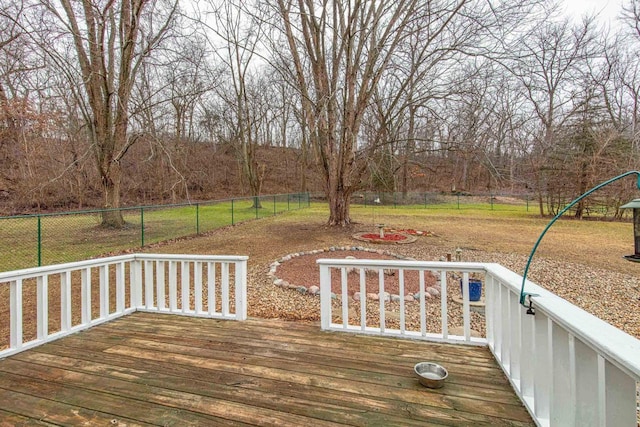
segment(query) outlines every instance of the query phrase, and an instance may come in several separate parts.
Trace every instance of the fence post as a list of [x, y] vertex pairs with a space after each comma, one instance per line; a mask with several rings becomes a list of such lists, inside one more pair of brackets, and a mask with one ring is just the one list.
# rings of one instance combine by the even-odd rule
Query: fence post
[[275, 217], [276, 213], [276, 197], [274, 194], [273, 199], [273, 214]]
[[287, 209], [289, 212], [290, 208], [290, 193], [287, 193]]
[[234, 199], [231, 199], [231, 225], [234, 225]]
[[459, 211], [460, 207], [460, 195], [458, 192], [457, 197], [457, 208]]
[[258, 196], [254, 196], [254, 200], [255, 214], [255, 218], [258, 219], [258, 210], [259, 198]]
[[307, 199], [307, 207], [310, 207], [310, 193], [308, 192], [306, 193]]
[[490, 202], [491, 210], [495, 209], [494, 208], [494, 199], [492, 193], [490, 193]]
[[37, 215], [37, 250], [38, 266], [42, 266], [42, 244], [41, 215]]
[[424, 196], [424, 207], [427, 208], [427, 193], [425, 193]]
[[199, 217], [199, 205], [200, 204], [196, 203], [196, 234], [200, 234]]
[[141, 247], [144, 247], [145, 243], [144, 226], [144, 207], [142, 207], [140, 208], [141, 228]]
[[529, 212], [529, 200], [528, 196], [529, 195], [525, 196], [526, 202], [526, 211]]

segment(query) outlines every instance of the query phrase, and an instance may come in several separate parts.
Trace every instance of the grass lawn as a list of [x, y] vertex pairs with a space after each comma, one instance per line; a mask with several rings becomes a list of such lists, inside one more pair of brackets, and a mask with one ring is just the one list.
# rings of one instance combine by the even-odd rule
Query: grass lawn
[[[231, 200], [190, 206], [148, 208], [123, 211], [127, 226], [117, 230], [100, 228], [100, 215], [96, 213], [81, 213], [65, 215], [43, 215], [40, 220], [40, 256], [42, 265], [76, 261], [111, 253], [140, 248], [141, 246], [211, 231], [226, 226], [260, 218], [264, 218], [302, 207], [303, 203], [296, 198], [286, 195], [261, 197], [259, 208], [255, 208], [252, 199]], [[38, 217], [31, 217], [0, 218], [0, 271], [5, 271], [38, 266]], [[144, 233], [141, 226], [144, 222]]]

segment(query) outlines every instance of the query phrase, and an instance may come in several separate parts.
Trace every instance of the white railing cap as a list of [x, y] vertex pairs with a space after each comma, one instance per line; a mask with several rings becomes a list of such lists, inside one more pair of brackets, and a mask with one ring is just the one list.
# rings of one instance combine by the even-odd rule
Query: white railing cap
[[0, 273], [0, 282], [5, 282], [22, 279], [31, 278], [45, 274], [56, 274], [71, 270], [76, 270], [88, 267], [95, 267], [110, 264], [140, 260], [179, 261], [243, 262], [248, 260], [248, 256], [226, 255], [199, 255], [177, 254], [158, 254], [136, 253], [109, 257], [90, 259], [81, 261], [15, 270]]
[[160, 254], [138, 253], [134, 255], [135, 260], [158, 260], [181, 261], [207, 261], [230, 262], [247, 261], [250, 257], [241, 255], [201, 255], [179, 254]]
[[436, 270], [459, 271], [470, 270], [477, 271], [482, 271], [486, 270], [486, 263], [456, 262], [428, 261], [409, 260], [349, 259], [322, 258], [317, 260], [317, 264], [333, 267], [361, 267], [384, 268], [427, 269]]

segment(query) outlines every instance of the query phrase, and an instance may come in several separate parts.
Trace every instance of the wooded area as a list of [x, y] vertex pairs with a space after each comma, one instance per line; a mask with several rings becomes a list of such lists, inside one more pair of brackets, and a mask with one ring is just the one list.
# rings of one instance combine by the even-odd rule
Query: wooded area
[[[544, 0], [349, 0], [204, 0], [183, 3], [173, 0], [0, 0], [0, 211], [5, 214], [85, 207], [117, 207], [123, 204], [175, 202], [268, 192], [324, 191], [331, 207], [330, 225], [349, 224], [349, 198], [360, 189], [390, 192], [429, 191], [509, 191], [535, 194], [541, 214], [555, 214], [569, 201], [603, 180], [640, 166], [640, 0], [626, 0], [618, 21], [609, 28], [594, 17], [566, 17], [553, 2]], [[603, 189], [602, 196], [614, 209], [635, 196], [631, 180]], [[119, 213], [104, 215], [102, 224], [117, 227], [124, 223]], [[579, 206], [575, 215], [581, 218], [585, 205]]]

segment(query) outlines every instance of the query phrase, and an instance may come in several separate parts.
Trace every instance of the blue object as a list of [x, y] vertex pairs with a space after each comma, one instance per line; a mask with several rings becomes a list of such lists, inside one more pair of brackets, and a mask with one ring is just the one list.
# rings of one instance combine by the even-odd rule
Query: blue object
[[[469, 279], [469, 301], [474, 302], [480, 301], [482, 292], [482, 281], [478, 279]], [[460, 283], [461, 294], [463, 294], [463, 281], [461, 278]]]

